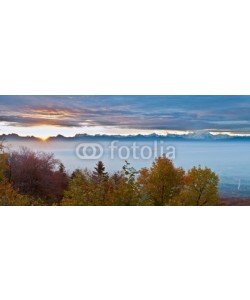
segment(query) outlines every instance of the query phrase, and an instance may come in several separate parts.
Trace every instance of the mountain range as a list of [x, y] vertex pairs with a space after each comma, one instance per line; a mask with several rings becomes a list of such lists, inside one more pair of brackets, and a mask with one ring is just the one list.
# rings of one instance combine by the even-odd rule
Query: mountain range
[[[199, 131], [181, 135], [179, 134], [172, 134], [160, 135], [156, 134], [144, 135], [138, 134], [140, 135], [129, 135], [125, 136], [121, 135], [101, 135], [99, 134], [95, 135], [81, 134], [77, 134], [72, 137], [66, 137], [62, 135], [58, 135], [53, 137], [46, 138], [46, 142], [61, 142], [74, 141], [97, 140], [115, 140], [113, 139], [124, 140], [131, 139], [136, 140], [140, 140], [165, 139], [172, 140], [195, 141], [250, 141], [250, 136], [233, 136], [226, 134], [220, 134], [214, 135], [209, 132], [205, 131]], [[7, 142], [10, 141], [14, 141], [41, 142], [42, 139], [37, 137], [31, 136], [27, 136], [23, 137], [16, 134], [2, 134], [0, 137], [0, 141], [3, 140]]]

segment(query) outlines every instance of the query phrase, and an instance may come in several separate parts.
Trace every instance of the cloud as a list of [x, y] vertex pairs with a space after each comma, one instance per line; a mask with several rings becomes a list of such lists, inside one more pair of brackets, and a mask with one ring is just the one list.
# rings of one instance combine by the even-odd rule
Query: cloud
[[113, 126], [123, 128], [144, 129], [193, 130], [202, 130], [206, 129], [211, 130], [225, 131], [250, 132], [250, 96], [0, 96], [0, 122], [4, 122], [12, 126], [18, 126], [27, 127], [45, 125], [64, 127], [103, 126]]

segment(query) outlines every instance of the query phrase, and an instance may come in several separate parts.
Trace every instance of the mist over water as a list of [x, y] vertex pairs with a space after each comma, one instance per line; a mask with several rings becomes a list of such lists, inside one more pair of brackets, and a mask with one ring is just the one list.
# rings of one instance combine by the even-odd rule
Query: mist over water
[[[175, 165], [182, 167], [186, 170], [194, 166], [206, 166], [210, 168], [218, 174], [220, 178], [220, 194], [227, 197], [250, 197], [250, 141], [176, 141], [164, 141], [165, 147], [170, 146], [175, 148], [175, 157], [173, 160]], [[112, 173], [121, 170], [125, 163], [125, 159], [119, 157], [118, 152], [114, 152], [114, 157], [111, 159], [110, 147], [111, 140], [96, 140], [91, 143], [98, 143], [103, 146], [104, 151], [102, 157], [92, 160], [83, 160], [77, 157], [76, 152], [76, 148], [79, 144], [83, 144], [86, 142], [72, 141], [52, 141], [46, 142], [38, 141], [34, 142], [30, 141], [20, 141], [6, 142], [10, 150], [16, 150], [21, 147], [27, 147], [35, 151], [43, 151], [53, 153], [57, 159], [61, 160], [70, 174], [76, 168], [85, 169], [83, 168], [93, 169], [96, 163], [101, 159], [105, 164], [106, 170]], [[137, 140], [137, 145], [140, 149], [144, 146], [149, 146], [152, 150], [153, 155], [148, 159], [142, 159], [137, 151], [137, 156], [133, 158], [132, 150], [128, 160], [135, 169], [139, 169], [143, 167], [150, 167], [154, 159], [154, 155], [161, 155], [161, 149], [155, 149], [154, 140], [146, 141]], [[121, 140], [116, 143], [120, 147], [126, 147], [130, 148], [135, 140]], [[120, 152], [125, 157], [126, 153]], [[148, 154], [145, 150], [145, 157]], [[86, 141], [88, 144], [90, 141]]]

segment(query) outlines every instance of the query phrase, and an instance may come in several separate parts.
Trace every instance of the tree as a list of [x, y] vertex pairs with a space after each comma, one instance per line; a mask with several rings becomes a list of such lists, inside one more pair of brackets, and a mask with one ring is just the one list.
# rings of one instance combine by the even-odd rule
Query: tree
[[144, 168], [140, 170], [140, 174], [138, 180], [141, 190], [141, 196], [143, 200], [154, 205], [169, 205], [171, 199], [177, 196], [180, 192], [184, 182], [184, 170], [181, 168], [177, 168], [173, 165], [172, 161], [164, 156], [162, 156], [157, 158], [150, 169]]
[[53, 177], [54, 177], [53, 182], [55, 187], [57, 187], [55, 190], [55, 196], [54, 196], [57, 201], [56, 203], [59, 204], [63, 197], [64, 191], [67, 189], [69, 181], [69, 177], [65, 169], [65, 166], [60, 161], [58, 171], [55, 171]]
[[76, 176], [81, 175], [82, 171], [79, 169], [75, 169], [72, 174], [71, 177], [71, 179], [75, 178]]
[[15, 190], [22, 194], [27, 195], [32, 199], [42, 199], [45, 205], [59, 204], [62, 198], [64, 189], [67, 185], [67, 176], [63, 165], [59, 161], [55, 159], [53, 153], [35, 152], [25, 148], [21, 148], [19, 151], [15, 151], [9, 154], [10, 178], [11, 182]]
[[129, 162], [126, 160], [125, 159], [125, 164], [122, 169], [123, 169], [124, 174], [128, 181], [129, 182], [135, 182], [136, 176], [139, 172], [133, 167], [131, 167]]
[[138, 196], [138, 190], [137, 185], [135, 180], [132, 180], [132, 176], [129, 172], [129, 169], [125, 176], [124, 172], [120, 173], [116, 173], [109, 177], [105, 170], [104, 166], [99, 163], [92, 174], [86, 171], [80, 171], [74, 172], [74, 176], [71, 177], [67, 191], [65, 191], [63, 200], [61, 205], [74, 205], [76, 206], [81, 205], [100, 206], [123, 205], [138, 205], [139, 201]]
[[[133, 168], [125, 168], [125, 165], [122, 170], [126, 169], [126, 172], [119, 173], [115, 173], [110, 179], [110, 182], [111, 188], [109, 191], [108, 198], [110, 199], [109, 203], [113, 203], [110, 205], [125, 206], [133, 206], [140, 205], [140, 202], [138, 185], [134, 177], [135, 173], [134, 175], [135, 169]], [[126, 166], [128, 166], [128, 163], [126, 163]]]
[[217, 175], [209, 168], [194, 167], [190, 170], [189, 170], [185, 177], [185, 185], [183, 189], [179, 195], [173, 201], [172, 205], [191, 205], [195, 206], [196, 205], [200, 206], [207, 205], [217, 205], [219, 202], [218, 187], [219, 179]]
[[105, 172], [105, 167], [103, 162], [99, 161], [94, 169], [93, 173], [92, 174], [92, 186], [93, 184], [92, 191], [92, 203], [96, 203], [96, 205], [108, 205], [108, 198], [107, 196], [109, 192], [110, 186], [109, 177], [107, 172]]
[[95, 182], [99, 183], [103, 181], [108, 179], [108, 174], [109, 173], [105, 172], [105, 167], [103, 162], [101, 161], [99, 161], [94, 169], [92, 177], [94, 181], [97, 181]]
[[10, 183], [6, 181], [1, 181], [0, 184], [0, 206], [25, 206], [32, 205], [32, 204], [26, 196], [18, 194], [12, 187]]
[[8, 161], [8, 157], [4, 150], [4, 146], [2, 142], [0, 142], [0, 182], [2, 182], [5, 178], [6, 173], [7, 171]]
[[63, 164], [54, 158], [53, 154], [32, 151], [25, 148], [9, 153], [5, 152], [5, 147], [0, 140], [0, 205], [72, 205], [77, 206], [81, 205], [102, 206], [121, 205], [119, 206], [136, 205], [217, 205], [219, 202], [218, 187], [219, 179], [217, 175], [209, 168], [194, 167], [186, 173], [182, 168], [178, 168], [174, 166], [173, 162], [164, 156], [158, 157], [150, 168], [143, 168], [138, 172], [126, 161], [121, 172], [110, 175], [106, 172], [103, 162], [99, 161], [95, 167], [93, 172], [86, 170], [75, 170], [70, 177], [68, 175]]
[[63, 199], [61, 204], [64, 206], [82, 206], [91, 205], [91, 202], [89, 198], [90, 182], [90, 177], [88, 173], [83, 171], [77, 170], [77, 172], [75, 171], [69, 182], [68, 189], [65, 191]]
[[23, 196], [19, 194], [15, 191], [14, 190], [11, 185], [8, 181], [6, 177], [6, 176], [8, 169], [8, 156], [4, 151], [4, 147], [3, 143], [0, 143], [0, 206], [14, 206], [29, 205], [30, 203], [27, 197]]
[[87, 170], [74, 172], [74, 176], [70, 179], [69, 183], [68, 188], [65, 192], [62, 202], [62, 205], [67, 206], [71, 205], [78, 206], [96, 206], [111, 205], [107, 196], [109, 191], [109, 180], [100, 180], [99, 182], [93, 179], [93, 173], [91, 173]]

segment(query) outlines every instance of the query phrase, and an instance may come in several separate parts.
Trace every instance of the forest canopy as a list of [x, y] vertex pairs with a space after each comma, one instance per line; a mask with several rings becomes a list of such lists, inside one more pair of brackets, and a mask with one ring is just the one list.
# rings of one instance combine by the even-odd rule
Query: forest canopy
[[103, 162], [99, 161], [93, 171], [86, 169], [77, 169], [71, 175], [66, 171], [63, 163], [56, 159], [53, 154], [41, 152], [36, 152], [32, 151], [27, 148], [22, 148], [17, 151], [7, 151], [2, 143], [0, 143], [0, 205], [3, 206], [25, 206], [46, 205], [79, 206], [164, 206], [172, 205], [177, 206], [192, 205], [190, 206], [219, 205], [219, 199], [218, 188], [219, 178], [210, 168], [194, 167], [187, 171], [174, 165], [172, 161], [165, 156], [161, 156], [156, 159], [150, 168], [143, 168], [137, 171], [131, 166], [129, 162], [125, 161], [121, 171], [110, 174], [108, 173]]

